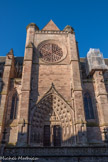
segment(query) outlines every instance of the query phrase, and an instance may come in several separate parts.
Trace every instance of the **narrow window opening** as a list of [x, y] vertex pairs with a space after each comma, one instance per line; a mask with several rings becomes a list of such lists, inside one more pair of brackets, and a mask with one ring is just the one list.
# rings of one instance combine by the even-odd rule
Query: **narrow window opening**
[[92, 102], [90, 94], [87, 92], [84, 94], [84, 106], [86, 119], [94, 119], [94, 114]]

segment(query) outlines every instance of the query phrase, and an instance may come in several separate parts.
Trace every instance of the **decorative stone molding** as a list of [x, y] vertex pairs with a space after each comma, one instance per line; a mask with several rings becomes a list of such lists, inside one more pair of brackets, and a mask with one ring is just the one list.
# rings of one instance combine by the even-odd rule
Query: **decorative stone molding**
[[93, 79], [83, 79], [83, 83], [94, 83], [96, 81]]
[[81, 124], [86, 124], [88, 122], [84, 121], [75, 121], [74, 125]]
[[46, 31], [42, 30], [37, 31], [34, 33], [38, 34], [68, 34], [70, 32], [66, 31], [50, 31], [44, 30]]
[[95, 122], [91, 121], [93, 122], [87, 122], [87, 127], [99, 127], [99, 124]]
[[15, 120], [11, 121], [13, 120], [9, 120], [6, 125], [6, 127], [17, 127], [18, 125], [18, 120], [16, 118]]
[[22, 123], [28, 124], [29, 123], [28, 120], [20, 119], [18, 123], [19, 124], [24, 124]]

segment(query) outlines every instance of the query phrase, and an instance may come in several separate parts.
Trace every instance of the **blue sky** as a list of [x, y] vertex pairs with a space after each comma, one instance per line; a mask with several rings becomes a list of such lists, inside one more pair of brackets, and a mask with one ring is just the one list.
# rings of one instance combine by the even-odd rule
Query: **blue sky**
[[26, 27], [29, 23], [33, 22], [37, 24], [40, 30], [41, 29], [52, 19], [60, 29], [61, 30], [63, 30], [66, 25], [70, 25], [75, 29], [76, 39], [78, 41], [80, 57], [85, 57], [87, 52], [88, 52], [89, 48], [100, 48], [100, 49], [103, 54], [105, 58], [108, 58], [108, 0], [0, 0], [0, 56], [4, 56], [8, 53], [11, 48], [13, 48], [15, 57], [16, 56], [24, 56], [24, 52], [26, 36]]

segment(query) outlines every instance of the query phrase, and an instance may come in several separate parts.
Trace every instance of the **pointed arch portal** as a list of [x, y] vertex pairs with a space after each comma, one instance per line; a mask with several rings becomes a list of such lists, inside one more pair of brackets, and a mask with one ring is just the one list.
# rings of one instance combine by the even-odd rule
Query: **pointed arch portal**
[[53, 85], [50, 90], [46, 94], [38, 103], [34, 108], [33, 110], [33, 114], [31, 120], [31, 124], [30, 141], [32, 145], [39, 146], [59, 146], [72, 145], [74, 138], [73, 134], [74, 136], [73, 118], [74, 116], [72, 108], [67, 103], [62, 97], [61, 94], [60, 96]]

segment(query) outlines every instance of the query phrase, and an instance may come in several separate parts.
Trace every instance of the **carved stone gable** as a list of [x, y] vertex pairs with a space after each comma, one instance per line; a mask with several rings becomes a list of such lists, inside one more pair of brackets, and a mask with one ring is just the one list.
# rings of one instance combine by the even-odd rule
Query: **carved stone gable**
[[56, 25], [51, 19], [49, 22], [42, 30], [46, 30], [55, 31], [59, 31], [59, 29]]
[[[31, 143], [34, 143], [35, 136], [36, 137], [41, 137], [39, 138], [43, 139], [43, 133], [44, 125], [50, 125], [50, 127], [54, 126], [55, 125], [59, 125], [62, 129], [62, 141], [64, 141], [68, 139], [68, 138], [72, 136], [73, 130], [73, 112], [69, 105], [61, 98], [57, 92], [53, 84], [52, 86], [48, 92], [45, 95], [34, 108], [33, 113], [32, 119], [31, 122]], [[35, 144], [37, 145], [37, 140], [42, 146], [42, 141], [38, 139], [38, 141], [36, 138]]]

